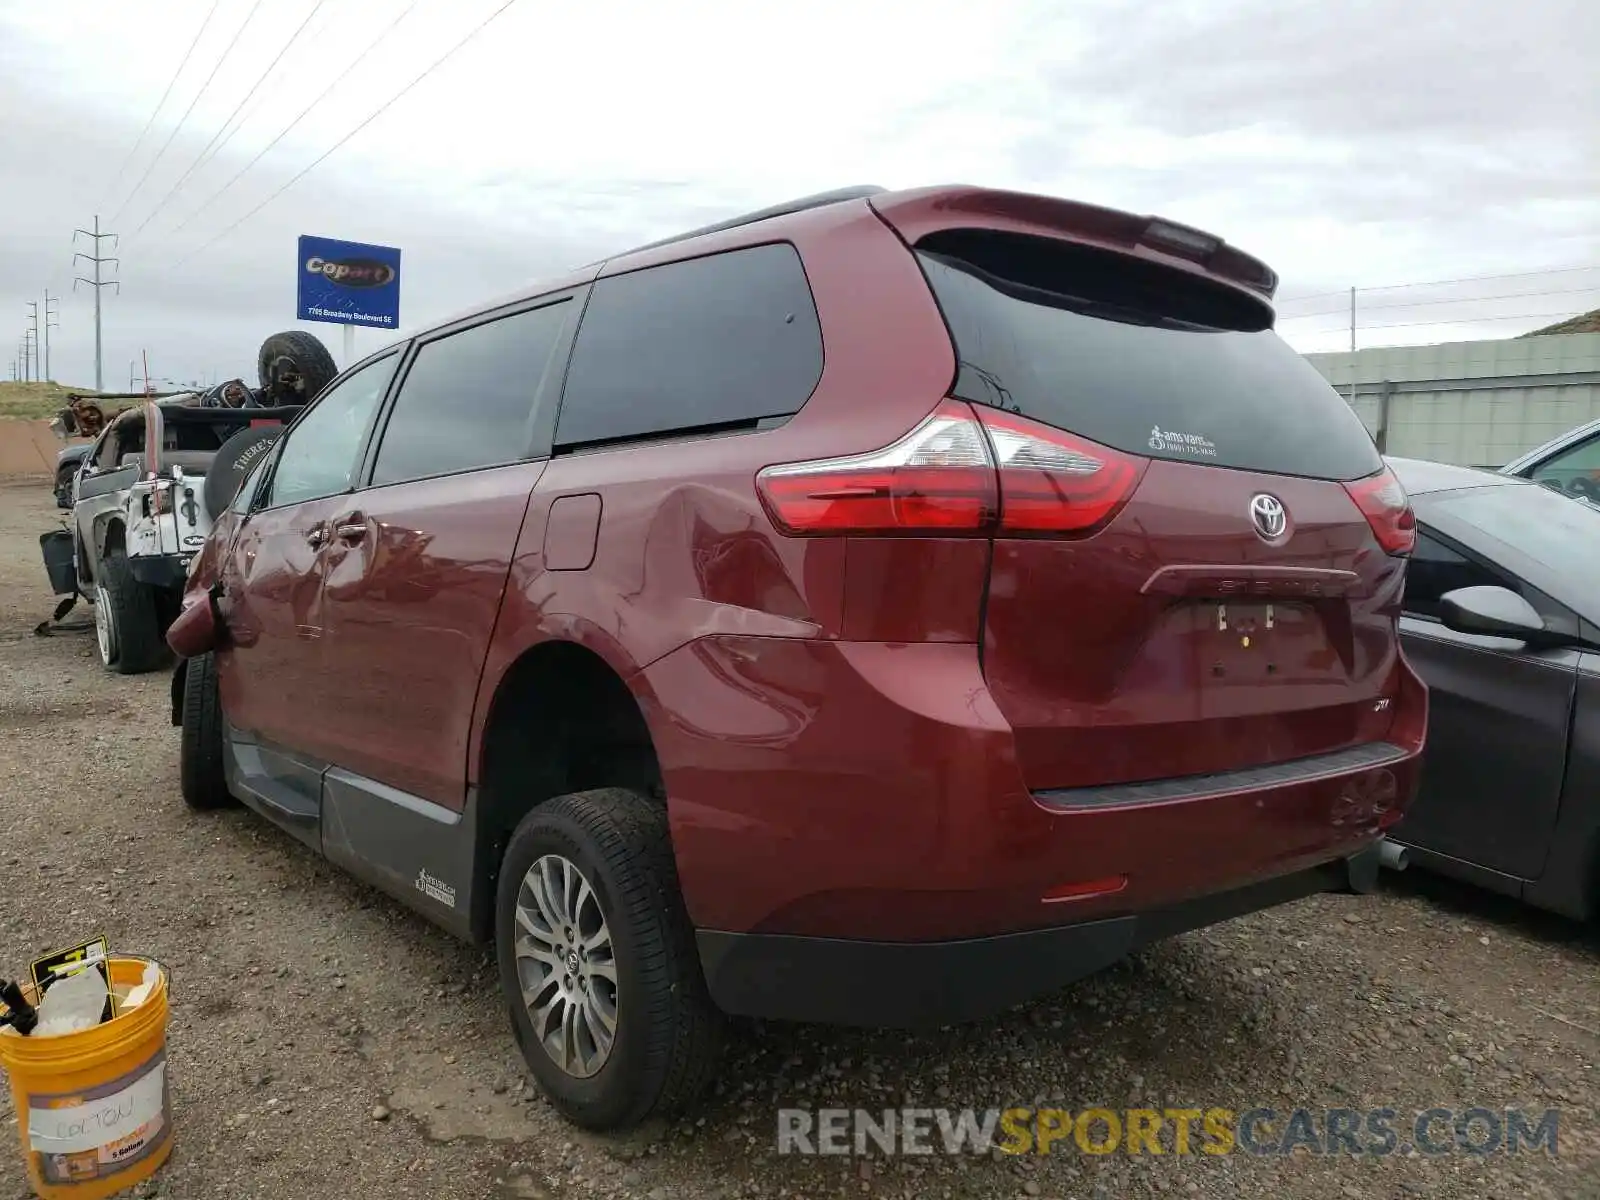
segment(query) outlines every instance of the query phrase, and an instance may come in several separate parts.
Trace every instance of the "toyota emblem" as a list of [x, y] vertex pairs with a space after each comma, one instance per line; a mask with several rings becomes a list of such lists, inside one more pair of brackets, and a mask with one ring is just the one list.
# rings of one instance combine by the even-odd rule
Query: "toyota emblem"
[[1252, 497], [1249, 507], [1250, 517], [1258, 535], [1265, 541], [1272, 542], [1282, 538], [1288, 528], [1288, 519], [1286, 510], [1282, 502], [1275, 496], [1265, 493], [1258, 493]]

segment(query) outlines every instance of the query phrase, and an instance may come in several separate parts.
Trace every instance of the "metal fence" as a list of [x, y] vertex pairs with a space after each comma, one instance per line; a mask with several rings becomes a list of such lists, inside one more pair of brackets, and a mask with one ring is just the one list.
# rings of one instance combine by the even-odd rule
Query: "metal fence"
[[1600, 333], [1585, 333], [1305, 355], [1308, 361], [1351, 403], [1384, 453], [1471, 466], [1496, 467], [1568, 430], [1600, 416]]

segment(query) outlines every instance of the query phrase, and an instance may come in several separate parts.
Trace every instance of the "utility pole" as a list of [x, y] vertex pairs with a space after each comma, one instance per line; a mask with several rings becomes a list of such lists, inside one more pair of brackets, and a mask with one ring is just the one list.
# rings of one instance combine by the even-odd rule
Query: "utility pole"
[[39, 344], [39, 336], [40, 332], [38, 310], [38, 302], [29, 300], [28, 305], [32, 311], [29, 317], [29, 326], [27, 332], [31, 334], [33, 339], [33, 373], [36, 381], [40, 379]]
[[50, 347], [49, 329], [54, 328], [59, 329], [59, 312], [58, 305], [59, 297], [52, 298], [47, 289], [44, 294], [45, 313], [43, 340], [44, 353], [43, 364], [43, 380], [50, 383], [53, 379], [50, 363]]
[[75, 251], [74, 265], [80, 257], [93, 263], [93, 280], [79, 276], [74, 279], [74, 291], [80, 282], [94, 287], [95, 315], [95, 387], [97, 392], [103, 391], [102, 354], [101, 291], [105, 286], [114, 286], [120, 294], [120, 283], [114, 280], [103, 281], [101, 277], [101, 265], [108, 262], [120, 265], [118, 258], [100, 256], [101, 240], [111, 238], [115, 249], [117, 234], [100, 232], [98, 214], [93, 219], [93, 231], [78, 229], [74, 231], [74, 245], [78, 235], [92, 238], [94, 249], [93, 255]]
[[1356, 401], [1356, 289], [1353, 285], [1350, 289], [1349, 326], [1351, 362], [1351, 374], [1349, 402], [1353, 409]]

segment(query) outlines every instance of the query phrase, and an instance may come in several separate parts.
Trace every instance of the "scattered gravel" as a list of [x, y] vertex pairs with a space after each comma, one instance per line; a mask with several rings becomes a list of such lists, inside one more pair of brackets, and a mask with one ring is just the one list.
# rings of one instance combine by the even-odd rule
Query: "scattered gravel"
[[[645, 1197], [649, 1200], [839, 1196], [1104, 1200], [1141, 1197], [1600, 1199], [1600, 938], [1590, 931], [1412, 873], [1388, 879], [1377, 897], [1325, 896], [1184, 937], [998, 1022], [922, 1034], [739, 1024], [716, 1093], [689, 1119], [610, 1139], [583, 1134], [559, 1120], [528, 1083], [499, 1001], [491, 962], [328, 866], [248, 812], [189, 815], [176, 795], [177, 732], [167, 724], [167, 676], [115, 677], [100, 671], [86, 631], [38, 639], [31, 628], [51, 611], [36, 539], [56, 519], [45, 481], [0, 482], [0, 973], [19, 971], [36, 954], [103, 932], [117, 948], [153, 955], [170, 967], [174, 1008], [170, 1032], [176, 1147], [169, 1165], [137, 1194], [182, 1200], [323, 1195], [370, 1198]], [[1082, 1154], [1066, 1139], [1048, 1156], [779, 1157], [774, 1141], [779, 1107], [1041, 1106], [1310, 1108], [1560, 1107], [1560, 1154], [1375, 1158]], [[9, 1094], [0, 1095], [0, 1200], [27, 1197]]]

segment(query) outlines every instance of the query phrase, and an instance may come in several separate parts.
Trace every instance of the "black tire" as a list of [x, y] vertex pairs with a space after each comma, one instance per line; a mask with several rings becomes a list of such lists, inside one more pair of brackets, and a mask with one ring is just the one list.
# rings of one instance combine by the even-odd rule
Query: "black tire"
[[266, 395], [262, 403], [271, 406], [308, 404], [339, 372], [328, 349], [317, 337], [302, 331], [286, 331], [269, 336], [262, 344], [258, 354], [258, 373], [261, 387]]
[[[680, 1113], [699, 1096], [713, 1075], [720, 1055], [723, 1021], [706, 992], [692, 930], [682, 902], [666, 816], [660, 805], [626, 789], [599, 789], [559, 797], [534, 810], [518, 825], [504, 856], [496, 894], [496, 947], [502, 985], [516, 1038], [533, 1075], [552, 1104], [568, 1119], [589, 1130], [626, 1130], [648, 1118]], [[539, 1041], [521, 994], [521, 981], [513, 947], [517, 934], [516, 907], [526, 874], [539, 858], [552, 853], [568, 859], [590, 881], [611, 936], [616, 968], [616, 1034], [609, 1055], [597, 1072], [584, 1079], [564, 1070]]]
[[55, 492], [58, 509], [71, 509], [73, 505], [72, 492], [74, 479], [81, 462], [64, 466], [58, 470], [55, 482]]
[[212, 810], [227, 807], [236, 803], [227, 786], [223, 752], [223, 716], [218, 688], [214, 655], [209, 652], [186, 661], [181, 712], [180, 783], [182, 799], [193, 810]]
[[152, 590], [135, 579], [125, 552], [113, 549], [100, 563], [96, 574], [114, 631], [116, 654], [108, 668], [120, 674], [136, 674], [149, 672], [163, 666], [169, 659], [169, 651], [162, 637], [156, 598]]
[[206, 473], [202, 489], [202, 502], [213, 523], [234, 500], [245, 477], [282, 434], [283, 426], [244, 429], [228, 438], [221, 446]]

